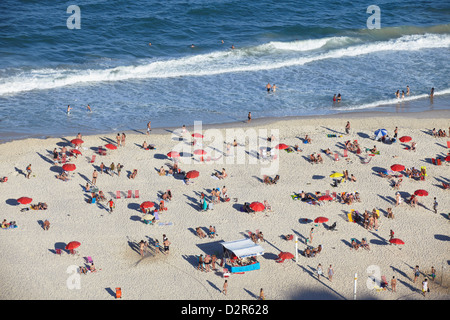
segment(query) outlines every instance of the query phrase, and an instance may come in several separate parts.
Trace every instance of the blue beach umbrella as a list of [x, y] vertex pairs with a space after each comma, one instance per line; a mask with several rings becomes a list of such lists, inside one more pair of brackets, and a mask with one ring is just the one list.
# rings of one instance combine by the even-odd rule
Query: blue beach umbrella
[[387, 130], [385, 129], [379, 129], [375, 131], [375, 135], [377, 136], [381, 135], [379, 136], [383, 136], [387, 135]]

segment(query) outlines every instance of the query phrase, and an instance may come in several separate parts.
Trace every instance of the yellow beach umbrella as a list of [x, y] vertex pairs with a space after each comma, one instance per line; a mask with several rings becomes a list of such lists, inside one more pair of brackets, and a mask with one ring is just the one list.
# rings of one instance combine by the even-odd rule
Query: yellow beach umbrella
[[343, 175], [343, 174], [339, 172], [336, 172], [330, 175], [331, 178], [336, 178], [344, 176]]

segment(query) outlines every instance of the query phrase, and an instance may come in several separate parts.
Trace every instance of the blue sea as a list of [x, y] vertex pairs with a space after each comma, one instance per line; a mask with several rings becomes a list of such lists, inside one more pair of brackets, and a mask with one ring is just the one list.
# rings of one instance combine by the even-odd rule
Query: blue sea
[[[387, 112], [419, 111], [450, 108], [450, 4], [449, 0], [387, 1], [259, 0], [123, 1], [78, 0], [73, 2], [42, 0], [1, 0], [0, 5], [0, 140], [66, 135], [106, 133], [145, 128], [148, 121], [152, 121], [152, 127], [191, 126], [196, 119], [211, 124], [246, 120], [247, 112], [252, 111], [253, 118], [316, 115], [373, 110]], [[405, 91], [408, 84], [412, 94], [398, 102], [394, 94], [396, 90]], [[277, 84], [276, 93], [266, 93], [266, 83]], [[333, 104], [332, 97], [340, 92], [343, 102]], [[379, 11], [366, 12], [370, 5], [378, 5]], [[435, 87], [435, 99], [429, 100], [428, 94]], [[80, 11], [66, 10], [75, 4]], [[380, 20], [369, 19], [378, 12]], [[65, 113], [69, 104], [73, 109], [70, 114]], [[377, 20], [380, 28], [370, 28]], [[79, 21], [79, 29], [71, 27]]]

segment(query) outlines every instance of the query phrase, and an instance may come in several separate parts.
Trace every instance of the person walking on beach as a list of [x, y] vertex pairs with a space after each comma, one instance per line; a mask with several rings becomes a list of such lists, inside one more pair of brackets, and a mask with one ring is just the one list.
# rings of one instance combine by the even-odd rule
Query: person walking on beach
[[109, 212], [112, 213], [113, 211], [113, 209], [115, 206], [114, 202], [113, 202], [111, 198], [108, 202], [109, 208]]
[[251, 112], [249, 112], [248, 115], [248, 121], [246, 122], [250, 123], [251, 121]]
[[432, 279], [432, 281], [434, 281], [436, 276], [436, 271], [434, 267], [432, 265], [431, 269], [431, 273], [430, 275]]
[[96, 185], [98, 174], [98, 173], [95, 169], [93, 173], [92, 184], [95, 185]]
[[139, 244], [140, 249], [140, 253], [141, 257], [144, 257], [144, 251], [148, 245], [147, 242], [146, 242], [143, 240], [141, 240]]
[[116, 137], [117, 145], [119, 148], [121, 145], [121, 137], [119, 132]]
[[398, 134], [398, 127], [395, 127], [394, 132], [394, 138], [397, 138]]
[[125, 133], [122, 133], [121, 138], [121, 143], [124, 148], [125, 144], [126, 137]]
[[265, 300], [265, 297], [264, 292], [262, 287], [260, 290], [259, 300], [260, 299], [261, 300]]
[[151, 121], [149, 121], [147, 125], [147, 135], [149, 135], [151, 130]]
[[165, 254], [169, 254], [169, 247], [171, 243], [170, 242], [168, 239], [169, 238], [165, 238], [164, 242], [163, 240], [164, 252]]
[[419, 267], [420, 266], [416, 265], [413, 271], [414, 273], [414, 278], [413, 282], [416, 283], [416, 281], [420, 274]]
[[227, 295], [228, 283], [226, 279], [223, 286], [223, 288], [222, 293], [226, 295]]
[[426, 291], [427, 292], [429, 291], [428, 284], [428, 280], [426, 277], [422, 283], [422, 293], [425, 298]]
[[436, 199], [436, 197], [434, 197], [433, 208], [433, 209], [435, 213], [436, 215], [437, 213], [437, 211], [438, 203]]
[[391, 280], [391, 286], [393, 294], [395, 291], [396, 293], [396, 289], [397, 281], [394, 275]]
[[332, 280], [332, 278], [334, 274], [334, 271], [331, 264], [330, 265], [328, 269], [328, 277], [331, 282]]
[[317, 268], [317, 272], [318, 280], [320, 280], [320, 277], [323, 273], [322, 267], [320, 263], [319, 264]]
[[31, 164], [29, 164], [26, 168], [27, 173], [26, 177], [28, 178], [26, 179], [29, 179], [32, 172], [31, 168]]
[[350, 123], [348, 120], [347, 123], [345, 127], [345, 131], [347, 135], [350, 133]]
[[310, 233], [310, 238], [309, 236], [310, 242], [311, 244], [313, 239], [314, 228], [311, 228]]

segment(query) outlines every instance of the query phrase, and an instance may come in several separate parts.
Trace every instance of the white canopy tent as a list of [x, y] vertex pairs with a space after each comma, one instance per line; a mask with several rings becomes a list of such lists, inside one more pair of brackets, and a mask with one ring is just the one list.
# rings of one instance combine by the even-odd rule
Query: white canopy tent
[[264, 253], [264, 249], [249, 239], [241, 239], [243, 240], [238, 240], [234, 241], [226, 242], [221, 243], [224, 248], [230, 251], [235, 255], [240, 258], [242, 258], [254, 256], [261, 255]]

